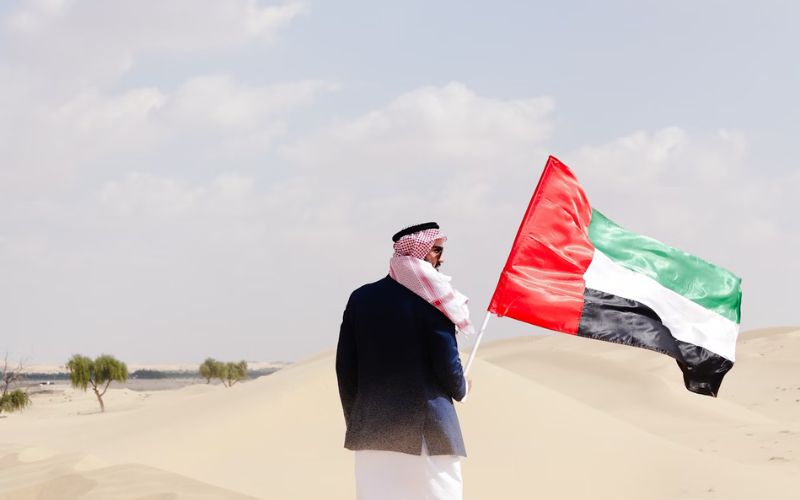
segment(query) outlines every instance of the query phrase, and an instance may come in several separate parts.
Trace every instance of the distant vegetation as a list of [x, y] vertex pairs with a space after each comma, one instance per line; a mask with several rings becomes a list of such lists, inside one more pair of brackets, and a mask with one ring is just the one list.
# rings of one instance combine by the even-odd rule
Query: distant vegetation
[[199, 373], [201, 377], [206, 379], [208, 384], [213, 379], [218, 379], [227, 387], [231, 387], [237, 382], [247, 379], [247, 362], [243, 360], [237, 363], [231, 362], [224, 362], [216, 360], [213, 358], [207, 358], [199, 367]]
[[[129, 373], [129, 379], [149, 380], [164, 379], [198, 379], [198, 370], [167, 370], [139, 369]], [[57, 381], [70, 381], [70, 374], [67, 372], [25, 372], [25, 379], [28, 381], [42, 381], [46, 380]], [[248, 378], [256, 378], [262, 376], [272, 374], [280, 369], [277, 367], [270, 367], [254, 369], [248, 367]], [[201, 376], [199, 378], [206, 378]]]
[[156, 379], [175, 378], [179, 377], [174, 377], [170, 374], [179, 372], [175, 372], [161, 371], [149, 369], [139, 369], [134, 371], [130, 374], [130, 378], [135, 379]]
[[109, 355], [102, 355], [93, 360], [84, 356], [76, 354], [67, 362], [66, 366], [69, 371], [72, 386], [86, 391], [90, 384], [99, 402], [102, 412], [106, 411], [102, 397], [112, 381], [124, 382], [128, 377], [128, 370], [126, 364]]
[[56, 373], [46, 372], [26, 372], [25, 376], [27, 380], [32, 380], [36, 381], [41, 380], [70, 380], [70, 376], [68, 372], [60, 372]]
[[23, 367], [21, 361], [16, 368], [8, 368], [8, 361], [6, 356], [3, 363], [0, 384], [2, 384], [0, 395], [0, 413], [4, 412], [11, 412], [21, 410], [30, 405], [30, 399], [28, 393], [20, 389], [12, 389], [12, 386], [19, 383], [23, 379], [22, 371]]

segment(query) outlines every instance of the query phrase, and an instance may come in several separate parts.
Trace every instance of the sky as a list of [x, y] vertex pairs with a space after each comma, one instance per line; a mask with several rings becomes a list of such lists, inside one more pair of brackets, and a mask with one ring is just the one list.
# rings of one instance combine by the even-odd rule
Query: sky
[[[438, 221], [448, 237], [443, 270], [470, 299], [474, 323], [480, 322], [547, 156], [553, 154], [572, 167], [593, 205], [617, 223], [732, 270], [743, 278], [742, 330], [800, 323], [793, 282], [800, 276], [799, 165], [795, 155], [800, 126], [799, 6], [789, 1], [743, 2], [718, 0], [514, 2], [426, 1], [403, 2], [208, 0], [14, 0], [0, 3], [0, 352], [29, 363], [63, 363], [73, 354], [112, 354], [129, 363], [200, 362], [203, 358], [295, 361], [335, 347], [342, 311], [352, 289], [386, 276], [393, 232], [417, 222]], [[540, 329], [505, 318], [491, 320], [484, 340], [542, 333]]]

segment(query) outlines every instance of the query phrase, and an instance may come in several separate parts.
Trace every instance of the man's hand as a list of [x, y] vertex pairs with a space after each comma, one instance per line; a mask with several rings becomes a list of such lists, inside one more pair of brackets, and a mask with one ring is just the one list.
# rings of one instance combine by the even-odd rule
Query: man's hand
[[470, 393], [472, 386], [472, 381], [471, 379], [467, 379], [465, 375], [464, 379], [466, 386], [466, 391], [464, 397], [458, 402], [464, 403], [468, 397]]

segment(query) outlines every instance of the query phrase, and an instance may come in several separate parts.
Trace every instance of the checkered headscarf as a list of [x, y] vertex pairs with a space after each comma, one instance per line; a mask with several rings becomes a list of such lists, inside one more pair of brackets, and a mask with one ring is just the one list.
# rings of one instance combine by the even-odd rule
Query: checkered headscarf
[[456, 326], [459, 332], [469, 334], [473, 332], [473, 328], [469, 318], [469, 312], [467, 306], [468, 298], [454, 289], [450, 283], [451, 278], [438, 271], [428, 262], [424, 260], [438, 238], [446, 239], [438, 229], [427, 229], [402, 236], [394, 244], [394, 254], [390, 261], [390, 276], [398, 282], [434, 306], [449, 318]]
[[431, 250], [436, 239], [441, 238], [445, 240], [448, 239], [440, 233], [439, 229], [428, 229], [402, 236], [394, 245], [395, 256], [411, 256], [423, 260]]

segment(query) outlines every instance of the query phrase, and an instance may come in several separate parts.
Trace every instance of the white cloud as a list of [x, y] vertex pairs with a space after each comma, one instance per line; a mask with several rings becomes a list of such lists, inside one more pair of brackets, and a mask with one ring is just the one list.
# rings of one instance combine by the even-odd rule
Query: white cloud
[[159, 177], [152, 174], [140, 173], [128, 173], [123, 180], [109, 182], [101, 189], [100, 198], [101, 202], [110, 208], [116, 213], [124, 215], [144, 214], [158, 216], [168, 216], [184, 214], [192, 210], [205, 190], [201, 188], [189, 188], [177, 180]]
[[334, 125], [312, 139], [302, 142], [286, 151], [292, 159], [304, 164], [343, 159], [342, 167], [346, 169], [366, 167], [389, 170], [393, 168], [411, 170], [424, 168], [423, 163], [430, 166], [443, 166], [456, 170], [494, 166], [501, 168], [506, 161], [523, 151], [539, 146], [548, 138], [552, 127], [550, 115], [554, 107], [552, 99], [546, 97], [515, 100], [501, 100], [479, 96], [461, 83], [454, 82], [442, 87], [424, 87], [399, 96], [385, 107], [351, 120]]
[[[334, 123], [284, 149], [287, 160], [296, 167], [296, 187], [287, 203], [283, 224], [291, 228], [290, 241], [302, 243], [294, 255], [305, 263], [308, 275], [330, 273], [333, 269], [346, 280], [314, 285], [334, 297], [344, 297], [355, 284], [379, 277], [391, 252], [390, 234], [408, 224], [434, 219], [442, 223], [456, 250], [448, 254], [448, 272], [455, 273], [457, 286], [471, 293], [477, 309], [484, 303], [510, 244], [502, 239], [513, 235], [546, 154], [545, 147], [553, 127], [554, 101], [547, 97], [501, 99], [479, 95], [462, 83], [455, 82], [439, 87], [422, 87], [403, 94], [371, 112]], [[319, 313], [329, 321], [336, 321], [341, 303]]]
[[[338, 199], [335, 222], [307, 219], [309, 234], [330, 235], [332, 227], [376, 235], [420, 220], [437, 219], [445, 224], [455, 251], [448, 254], [448, 272], [453, 272], [464, 290], [472, 290], [474, 302], [485, 304], [545, 159], [552, 124], [550, 99], [502, 100], [479, 96], [461, 84], [453, 83], [443, 87], [427, 87], [404, 94], [381, 108], [335, 125], [286, 149], [286, 156], [300, 165], [311, 193], [309, 204], [321, 211], [334, 209], [314, 203], [314, 196], [325, 200]], [[562, 159], [574, 168], [593, 205], [627, 228], [653, 237], [733, 270], [744, 277], [746, 293], [751, 290], [745, 318], [762, 325], [770, 315], [771, 276], [800, 267], [790, 256], [800, 250], [799, 225], [784, 204], [794, 196], [800, 176], [770, 175], [751, 157], [749, 139], [742, 133], [725, 129], [703, 134], [691, 133], [677, 126], [650, 131], [639, 130], [602, 145], [588, 145], [563, 155]], [[315, 257], [341, 267], [353, 248], [346, 237], [330, 244], [320, 237], [319, 245], [328, 244], [329, 254]], [[380, 257], [388, 249], [373, 237], [371, 247], [358, 247]], [[775, 259], [755, 261], [752, 255], [768, 248], [778, 253]]]
[[573, 168], [587, 192], [592, 205], [628, 229], [659, 239], [668, 244], [730, 269], [743, 278], [743, 318], [746, 327], [796, 322], [790, 310], [776, 308], [776, 297], [791, 296], [794, 282], [775, 278], [800, 273], [800, 265], [795, 257], [800, 250], [800, 227], [793, 209], [793, 200], [800, 189], [800, 173], [771, 173], [751, 153], [747, 138], [743, 134], [726, 130], [704, 135], [693, 135], [679, 128], [672, 127], [652, 132], [639, 131], [603, 145], [583, 147], [563, 158]]
[[641, 228], [654, 227], [667, 230], [682, 241], [691, 242], [701, 232], [724, 224], [730, 211], [725, 208], [740, 202], [754, 172], [748, 169], [748, 144], [741, 134], [728, 131], [721, 131], [706, 136], [694, 137], [678, 127], [669, 127], [652, 132], [638, 131], [604, 145], [583, 147], [563, 158], [569, 165], [573, 165], [594, 206], [611, 216], [624, 215]]
[[172, 94], [166, 94], [158, 88], [137, 88], [118, 94], [106, 94], [96, 89], [79, 92], [64, 102], [50, 106], [24, 99], [9, 105], [4, 116], [0, 116], [0, 144], [4, 151], [4, 166], [0, 169], [1, 191], [16, 193], [70, 186], [81, 172], [109, 170], [111, 175], [129, 165], [116, 165], [107, 161], [125, 155], [148, 159], [148, 163], [159, 165], [168, 161], [172, 145], [192, 143], [192, 147], [184, 151], [182, 159], [194, 162], [252, 158], [263, 154], [284, 131], [286, 116], [295, 109], [308, 105], [321, 93], [335, 90], [337, 86], [330, 82], [312, 80], [265, 85], [244, 85], [228, 75], [191, 77]]
[[692, 137], [684, 130], [678, 127], [668, 127], [654, 132], [637, 131], [600, 146], [586, 146], [571, 154], [584, 173], [601, 184], [627, 191], [633, 190], [639, 183], [673, 184], [718, 181], [741, 171], [748, 148], [747, 142], [741, 133], [724, 130], [702, 138]]
[[[211, 351], [232, 356], [242, 356], [241, 345], [252, 344], [256, 334], [269, 321], [272, 311], [262, 305], [271, 301], [267, 287], [280, 282], [276, 266], [270, 265], [282, 249], [270, 250], [271, 234], [265, 229], [263, 201], [255, 191], [254, 179], [234, 173], [221, 175], [202, 183], [148, 173], [132, 173], [106, 184], [93, 198], [41, 208], [36, 214], [20, 212], [3, 224], [4, 240], [0, 247], [0, 270], [4, 277], [0, 293], [10, 312], [3, 317], [3, 328], [19, 333], [6, 348], [28, 349], [27, 354], [46, 359], [65, 355], [63, 350], [89, 352], [98, 350], [122, 353], [130, 360], [158, 357], [200, 357]], [[164, 354], [152, 351], [152, 342], [161, 337], [169, 340]], [[69, 347], [62, 341], [67, 336], [71, 338]], [[36, 339], [29, 349], [26, 339]]]
[[253, 208], [252, 203], [254, 179], [236, 174], [226, 174], [213, 179], [206, 185], [190, 185], [180, 179], [160, 176], [150, 173], [132, 172], [125, 175], [122, 179], [108, 182], [100, 190], [98, 198], [103, 207], [110, 209], [113, 214], [125, 216], [142, 216], [160, 218], [189, 217], [197, 215], [232, 216], [246, 216]]
[[229, 75], [211, 75], [191, 78], [180, 87], [171, 98], [164, 112], [170, 119], [182, 127], [194, 127], [206, 124], [217, 128], [254, 128], [277, 115], [308, 104], [320, 93], [337, 90], [338, 86], [334, 82], [316, 81], [312, 80], [260, 86], [254, 86], [238, 83]]
[[313, 80], [279, 83], [242, 83], [230, 74], [188, 75], [174, 91], [157, 79], [153, 83], [129, 88], [120, 85], [120, 76], [145, 57], [174, 58], [181, 54], [200, 54], [273, 41], [279, 31], [307, 9], [299, 2], [265, 5], [255, 0], [129, 0], [106, 2], [99, 0], [25, 0], [0, 19], [0, 41], [5, 49], [0, 68], [0, 147], [5, 155], [0, 170], [0, 190], [5, 196], [22, 197], [38, 192], [50, 194], [61, 189], [74, 189], [84, 180], [115, 176], [126, 170], [169, 168], [168, 163], [247, 162], [263, 155], [286, 130], [285, 115], [311, 102], [319, 93], [336, 89], [333, 83]]
[[551, 114], [555, 103], [548, 97], [508, 100], [480, 96], [461, 83], [454, 82], [441, 87], [423, 87], [399, 96], [383, 107], [352, 119], [335, 123], [311, 137], [287, 146], [284, 150], [285, 156], [305, 172], [312, 173], [323, 185], [343, 189], [362, 199], [385, 199], [391, 205], [394, 194], [402, 192], [404, 197], [427, 196], [440, 196], [450, 183], [467, 179], [470, 183], [485, 182], [492, 185], [518, 178], [520, 169], [530, 164], [531, 158], [543, 156], [542, 146], [548, 138], [553, 125]]
[[73, 80], [88, 82], [115, 76], [131, 68], [138, 57], [155, 52], [186, 53], [240, 46], [255, 41], [268, 42], [274, 39], [278, 31], [307, 9], [297, 2], [265, 6], [254, 0], [121, 0], [110, 2], [99, 0], [30, 0], [24, 2], [5, 19], [6, 32], [16, 46], [14, 61], [36, 74], [46, 73], [63, 78], [61, 85]]
[[[263, 170], [240, 171], [238, 162], [197, 174], [194, 167], [220, 151], [248, 147], [285, 140], [283, 125], [291, 113], [337, 85], [315, 80], [268, 85], [247, 84], [225, 74], [189, 77], [172, 92], [151, 86], [117, 93], [81, 91], [56, 107], [39, 107], [28, 125], [53, 146], [49, 153], [76, 164], [76, 180], [94, 176], [94, 196], [40, 206], [26, 202], [8, 216], [0, 240], [0, 273], [7, 279], [0, 293], [15, 312], [3, 325], [43, 333], [42, 338], [57, 340], [61, 328], [87, 331], [77, 338], [88, 347], [103, 329], [115, 331], [111, 349], [147, 356], [139, 340], [168, 334], [175, 339], [173, 353], [195, 357], [244, 349], [291, 358], [330, 345], [346, 294], [358, 284], [381, 277], [390, 253], [390, 234], [404, 225], [436, 218], [450, 237], [445, 266], [457, 286], [471, 296], [476, 316], [486, 304], [545, 159], [554, 122], [551, 98], [501, 99], [480, 95], [461, 83], [414, 89], [365, 114], [328, 124], [314, 134], [285, 144], [275, 169], [267, 161]], [[800, 177], [774, 179], [757, 171], [745, 136], [728, 130], [699, 136], [676, 126], [654, 131], [636, 131], [609, 143], [579, 148], [562, 158], [575, 170], [595, 206], [623, 225], [729, 267], [745, 276], [745, 286], [765, 290], [758, 277], [781, 266], [771, 262], [760, 268], [751, 263], [755, 237], [778, 251], [782, 260], [800, 247], [781, 224], [796, 224], [773, 214], [784, 207], [780, 200], [800, 187]], [[170, 148], [180, 149], [187, 161], [174, 168]], [[51, 304], [53, 316], [37, 316], [37, 304]], [[495, 332], [529, 327], [498, 321]], [[767, 306], [754, 301], [747, 305], [763, 317]], [[127, 156], [145, 155], [142, 164], [125, 163]], [[195, 347], [179, 346], [181, 340], [203, 338]], [[49, 155], [35, 165], [56, 164]], [[76, 287], [74, 296], [61, 283]]]
[[124, 154], [152, 146], [158, 140], [158, 131], [152, 127], [152, 116], [164, 104], [166, 97], [155, 88], [140, 88], [114, 96], [107, 96], [95, 91], [83, 92], [56, 106], [48, 107], [33, 101], [21, 100], [6, 108], [7, 115], [0, 116], [0, 145], [5, 153], [1, 171], [2, 191], [19, 195], [42, 188], [46, 190], [50, 187], [70, 182], [79, 171], [87, 167], [87, 163], [110, 153]]
[[[550, 127], [550, 99], [504, 100], [479, 96], [460, 84], [415, 90], [366, 115], [332, 125], [310, 139], [291, 145], [296, 154], [305, 146], [302, 164], [289, 163], [286, 178], [266, 184], [234, 170], [202, 180], [186, 173], [164, 171], [161, 162], [152, 168], [121, 172], [99, 188], [96, 195], [77, 204], [65, 202], [17, 221], [6, 236], [18, 245], [5, 247], [3, 271], [12, 283], [80, 283], [81, 296], [98, 311], [89, 332], [103, 326], [116, 329], [114, 344], [132, 353], [144, 353], [138, 346], [125, 344], [143, 329], [182, 338], [200, 334], [206, 343], [199, 348], [225, 351], [225, 341], [215, 337], [222, 331], [239, 346], [255, 341], [257, 331], [275, 323], [277, 330], [268, 335], [289, 357], [302, 353], [305, 345], [326, 345], [327, 327], [341, 315], [339, 300], [319, 304], [312, 315], [307, 314], [305, 296], [345, 297], [354, 284], [375, 278], [376, 268], [382, 272], [391, 249], [389, 235], [403, 225], [428, 217], [439, 218], [461, 249], [453, 258], [453, 270], [466, 269], [487, 252], [485, 229], [478, 235], [471, 226], [483, 227], [510, 206], [504, 198], [512, 166], [484, 163], [487, 158], [513, 159], [531, 173], [529, 153], [542, 147]], [[95, 106], [72, 105], [86, 126], [110, 127], [110, 116], [136, 123], [143, 112], [147, 126], [182, 123], [176, 130], [215, 125], [217, 131], [260, 129], [261, 121], [246, 114], [252, 109], [280, 115], [307, 101], [311, 94], [329, 89], [329, 84], [314, 82], [297, 87], [278, 86], [266, 92], [217, 76], [195, 80], [170, 95], [150, 93], [152, 106], [126, 106], [136, 95]], [[30, 319], [32, 291], [15, 295], [19, 313], [5, 322], [56, 335], [48, 318]], [[64, 326], [87, 322], [88, 310], [52, 291], [41, 298], [46, 302], [63, 304], [56, 308]], [[226, 119], [219, 125], [214, 110], [228, 99], [249, 100], [235, 120]], [[386, 125], [338, 143], [339, 127], [353, 131], [380, 115]], [[461, 273], [458, 286], [468, 289], [494, 272], [487, 265], [469, 274]], [[416, 181], [397, 187], [380, 179], [399, 166]], [[407, 146], [418, 140], [421, 148], [409, 150], [409, 159], [389, 155], [394, 139]], [[487, 230], [492, 234], [517, 223], [512, 215]], [[303, 317], [301, 324], [289, 326], [282, 317]], [[197, 84], [220, 91], [196, 93]], [[35, 227], [59, 228], [43, 236]], [[359, 155], [362, 149], [375, 147], [365, 158]], [[224, 134], [210, 141], [216, 146], [224, 139]], [[301, 330], [305, 342], [292, 338]], [[381, 157], [386, 161], [376, 169], [375, 160]], [[201, 356], [206, 353], [185, 351], [185, 355]], [[14, 270], [28, 269], [26, 278]], [[384, 191], [372, 189], [379, 182]]]
[[[439, 217], [458, 219], [467, 213], [475, 217], [466, 225], [478, 223], [508, 204], [509, 188], [515, 195], [526, 187], [518, 180], [529, 181], [537, 158], [545, 158], [543, 149], [553, 126], [551, 115], [555, 103], [548, 97], [505, 100], [478, 95], [462, 83], [454, 82], [440, 87], [422, 87], [401, 95], [382, 107], [351, 119], [336, 122], [307, 138], [288, 145], [284, 150], [287, 160], [297, 167], [297, 172], [313, 195], [305, 210], [312, 213], [304, 222], [320, 232], [331, 227], [330, 213], [339, 214], [336, 223], [340, 228], [397, 227], [431, 217], [435, 211]], [[336, 201], [336, 207], [324, 206], [314, 200]]]
[[22, 34], [33, 34], [41, 32], [47, 24], [53, 21], [53, 19], [60, 15], [68, 4], [67, 0], [29, 0], [16, 10], [10, 14], [6, 20], [5, 24], [12, 32]]

